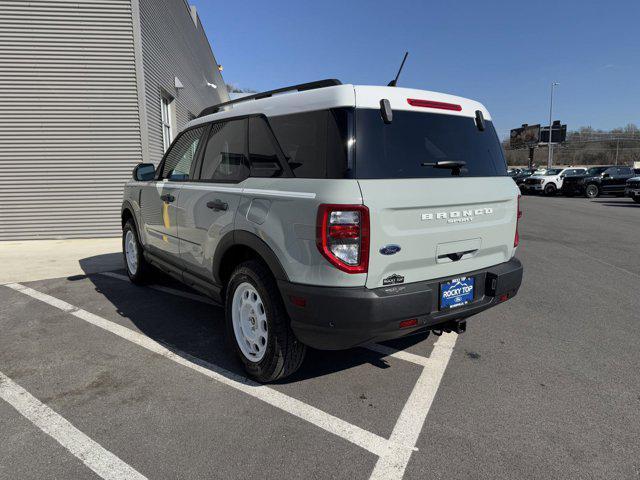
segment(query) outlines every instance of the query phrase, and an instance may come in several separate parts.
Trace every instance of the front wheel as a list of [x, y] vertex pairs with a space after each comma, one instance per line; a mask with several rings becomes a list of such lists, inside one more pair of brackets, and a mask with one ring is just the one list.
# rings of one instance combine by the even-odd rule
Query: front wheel
[[124, 261], [128, 276], [133, 283], [138, 284], [144, 283], [147, 278], [150, 267], [143, 255], [143, 250], [138, 238], [136, 228], [133, 220], [129, 219], [123, 228], [123, 236], [122, 240]]
[[593, 184], [591, 184], [586, 187], [585, 192], [585, 196], [588, 198], [596, 198], [599, 196], [600, 192], [598, 186]]
[[633, 198], [634, 202], [639, 203], [640, 203], [640, 196], [634, 196]]
[[231, 276], [226, 291], [226, 307], [225, 311], [228, 339], [249, 375], [261, 382], [271, 382], [293, 374], [301, 365], [306, 352], [306, 346], [298, 341], [290, 327], [290, 321], [276, 283], [268, 269], [260, 262], [252, 260], [239, 265]]
[[544, 194], [548, 196], [551, 196], [556, 194], [557, 190], [556, 184], [550, 183], [546, 185], [544, 189]]

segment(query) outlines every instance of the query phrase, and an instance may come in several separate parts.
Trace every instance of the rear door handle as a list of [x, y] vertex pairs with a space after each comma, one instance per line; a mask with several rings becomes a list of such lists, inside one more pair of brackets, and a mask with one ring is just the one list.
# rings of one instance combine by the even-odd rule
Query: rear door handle
[[228, 204], [218, 199], [215, 199], [217, 200], [207, 202], [206, 206], [211, 209], [215, 211], [224, 211], [228, 210]]
[[175, 199], [175, 197], [170, 194], [165, 194], [160, 197], [160, 199], [163, 201], [168, 203], [172, 203]]

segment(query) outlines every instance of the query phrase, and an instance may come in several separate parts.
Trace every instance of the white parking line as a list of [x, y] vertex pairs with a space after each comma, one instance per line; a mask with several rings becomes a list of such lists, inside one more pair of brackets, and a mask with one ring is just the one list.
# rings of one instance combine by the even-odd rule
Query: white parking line
[[[338, 436], [380, 457], [371, 475], [371, 479], [393, 480], [402, 478], [418, 440], [420, 434], [451, 356], [458, 334], [443, 334], [435, 343], [430, 357], [426, 358], [378, 345], [372, 346], [373, 350], [421, 365], [423, 369], [400, 415], [389, 439], [384, 438], [273, 389], [177, 350], [173, 351], [142, 334], [58, 299], [20, 284], [12, 283], [5, 286], [55, 307], [74, 316], [210, 378], [260, 400]], [[184, 292], [174, 290], [180, 295]]]
[[104, 479], [109, 480], [145, 480], [146, 477], [94, 441], [53, 410], [38, 400], [0, 371], [0, 398], [10, 405], [23, 416], [69, 451], [91, 470]]
[[425, 357], [401, 350], [397, 350], [388, 346], [379, 344], [373, 344], [361, 347], [381, 354], [385, 356], [392, 357], [412, 363], [422, 366], [427, 366], [429, 363], [429, 357]]
[[[389, 440], [395, 444], [410, 445], [415, 446], [437, 391], [450, 358], [458, 335], [453, 333], [448, 334], [444, 333], [435, 343], [428, 364], [423, 370], [400, 415]], [[390, 451], [380, 457], [370, 478], [377, 480], [401, 479], [409, 462], [412, 451], [406, 449]]]
[[5, 286], [57, 308], [85, 321], [182, 365], [192, 369], [208, 377], [265, 402], [288, 413], [298, 417], [357, 445], [379, 456], [388, 453], [389, 449], [393, 450], [407, 448], [412, 449], [413, 445], [406, 447], [391, 444], [387, 439], [356, 426], [268, 387], [236, 374], [210, 363], [194, 358], [183, 352], [172, 351], [148, 337], [140, 333], [76, 307], [61, 300], [19, 284], [9, 284]]
[[[361, 347], [381, 354], [388, 357], [392, 357], [422, 366], [425, 366], [428, 361], [428, 357], [424, 357], [401, 350], [397, 350], [387, 346], [378, 344], [373, 344]], [[162, 292], [196, 301], [221, 307], [219, 304], [205, 296], [167, 287], [156, 285], [147, 285], [147, 287]], [[119, 280], [130, 282], [128, 276], [113, 272], [102, 272], [100, 275]]]

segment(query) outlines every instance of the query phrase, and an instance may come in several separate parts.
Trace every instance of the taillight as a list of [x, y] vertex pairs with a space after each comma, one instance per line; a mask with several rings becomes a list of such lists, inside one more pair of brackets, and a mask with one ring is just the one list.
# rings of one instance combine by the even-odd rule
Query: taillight
[[413, 99], [410, 98], [406, 100], [411, 106], [420, 107], [439, 109], [455, 111], [461, 111], [462, 109], [461, 105], [443, 102], [429, 100]]
[[348, 205], [322, 204], [319, 208], [317, 217], [316, 240], [317, 246], [320, 252], [331, 264], [348, 273], [364, 273], [368, 272], [369, 252], [369, 211], [367, 207], [362, 205]]
[[520, 201], [521, 195], [518, 195], [517, 200], [517, 210], [516, 229], [514, 241], [514, 248], [518, 246], [519, 244], [519, 234], [518, 230], [519, 224], [519, 220], [522, 216], [522, 212], [520, 208]]

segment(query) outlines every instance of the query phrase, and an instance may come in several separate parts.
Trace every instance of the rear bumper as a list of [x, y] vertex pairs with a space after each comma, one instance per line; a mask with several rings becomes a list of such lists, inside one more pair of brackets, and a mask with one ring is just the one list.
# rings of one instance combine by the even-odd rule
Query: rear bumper
[[[510, 298], [516, 295], [522, 280], [523, 268], [519, 260], [514, 258], [509, 261], [486, 269], [460, 274], [460, 276], [474, 276], [476, 280], [475, 298], [472, 303], [449, 311], [439, 311], [439, 283], [448, 278], [373, 289], [362, 287], [323, 287], [295, 284], [283, 281], [278, 282], [286, 308], [290, 316], [292, 329], [300, 341], [314, 348], [330, 350], [345, 349], [368, 343], [397, 338], [453, 321], [461, 321], [500, 303], [499, 297], [506, 295]], [[418, 323], [415, 327], [400, 329], [400, 321], [416, 318]], [[296, 297], [298, 305], [292, 302], [290, 297]], [[304, 299], [304, 307], [298, 304]]]

